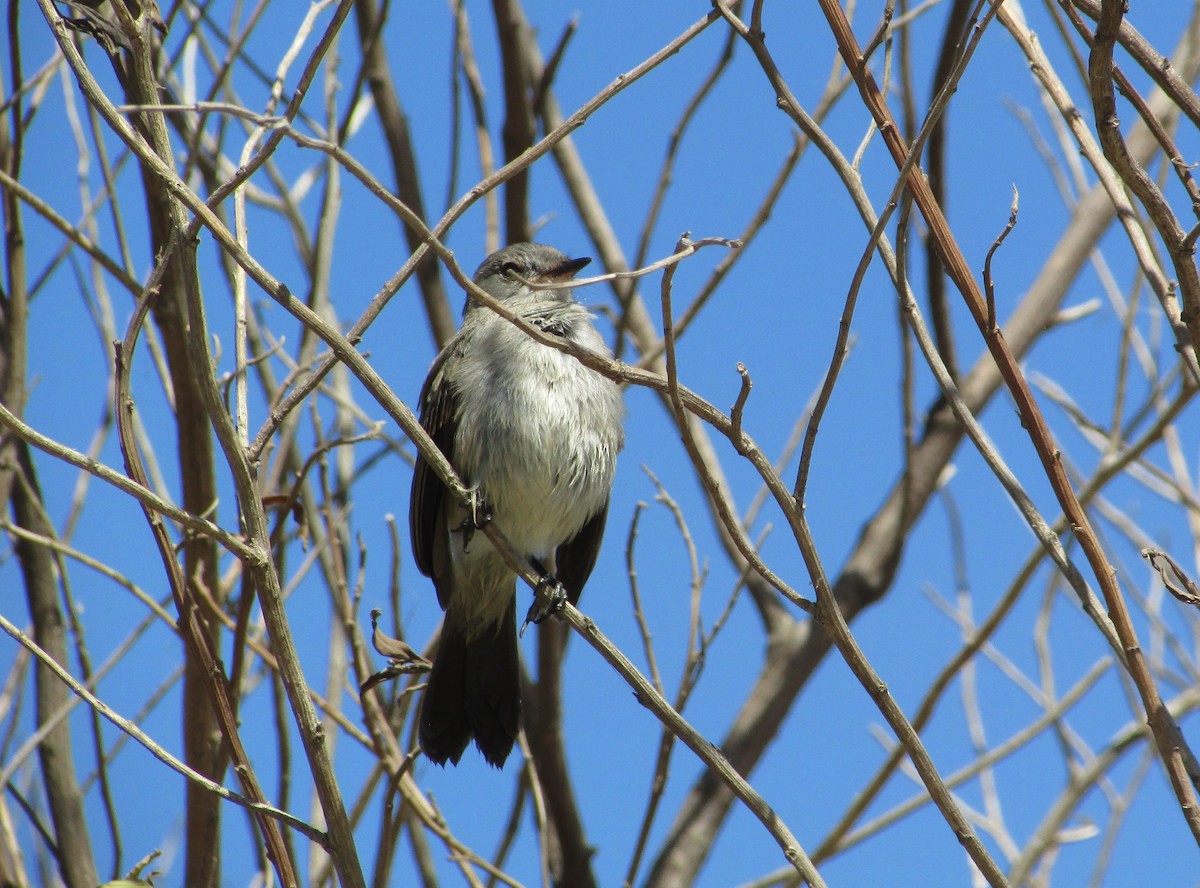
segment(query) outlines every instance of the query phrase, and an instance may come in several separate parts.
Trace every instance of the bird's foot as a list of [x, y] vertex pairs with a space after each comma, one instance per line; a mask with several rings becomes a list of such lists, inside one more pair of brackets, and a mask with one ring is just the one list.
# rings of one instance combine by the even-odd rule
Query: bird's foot
[[568, 600], [567, 591], [561, 582], [552, 575], [545, 575], [539, 581], [535, 589], [534, 601], [528, 610], [520, 631], [521, 636], [530, 623], [539, 624], [551, 616], [561, 611]]
[[469, 546], [476, 531], [481, 529], [492, 521], [492, 509], [479, 492], [477, 488], [472, 488], [468, 497], [460, 504], [466, 509], [467, 514], [457, 528], [452, 529], [452, 533], [462, 533], [463, 549], [464, 554], [469, 553]]

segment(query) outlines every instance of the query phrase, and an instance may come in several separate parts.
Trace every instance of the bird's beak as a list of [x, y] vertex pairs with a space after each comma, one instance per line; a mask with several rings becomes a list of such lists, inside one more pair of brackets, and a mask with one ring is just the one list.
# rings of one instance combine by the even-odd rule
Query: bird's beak
[[555, 267], [546, 271], [543, 277], [544, 281], [561, 282], [572, 279], [578, 272], [592, 261], [590, 257], [581, 257], [583, 258], [570, 259]]

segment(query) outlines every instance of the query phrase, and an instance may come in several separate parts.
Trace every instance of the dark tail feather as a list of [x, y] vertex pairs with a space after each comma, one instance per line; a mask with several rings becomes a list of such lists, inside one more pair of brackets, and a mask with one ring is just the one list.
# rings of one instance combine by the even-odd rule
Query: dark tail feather
[[516, 629], [516, 597], [512, 595], [505, 616], [496, 627], [495, 633], [474, 639], [466, 646], [465, 713], [477, 746], [487, 762], [497, 768], [502, 767], [513, 747], [520, 727], [521, 715], [519, 658]]
[[439, 765], [444, 765], [447, 760], [457, 764], [471, 737], [471, 729], [466, 717], [464, 705], [467, 660], [465, 637], [446, 620], [443, 624], [437, 652], [424, 694], [420, 715], [419, 738], [425, 756]]
[[439, 647], [422, 704], [419, 733], [422, 748], [427, 758], [438, 764], [457, 764], [472, 737], [487, 762], [497, 768], [502, 767], [514, 745], [520, 724], [520, 684], [514, 596], [503, 619], [489, 632], [468, 642], [459, 628], [444, 621]]

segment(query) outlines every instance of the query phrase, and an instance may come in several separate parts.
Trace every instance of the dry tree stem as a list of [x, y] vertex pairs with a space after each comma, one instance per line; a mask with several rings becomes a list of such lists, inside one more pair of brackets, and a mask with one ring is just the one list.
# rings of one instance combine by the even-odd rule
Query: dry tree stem
[[0, 402], [0, 424], [28, 444], [111, 485], [149, 509], [177, 523], [189, 532], [211, 537], [238, 559], [249, 557], [253, 551], [240, 536], [232, 534], [202, 516], [192, 514], [161, 497], [147, 487], [135, 482], [127, 476], [104, 464], [56, 441], [38, 432], [14, 415], [4, 404]]
[[[428, 229], [404, 204], [383, 188], [355, 161], [337, 146], [292, 135], [299, 143], [330, 152], [375, 195], [401, 214], [406, 224], [420, 229], [425, 240], [423, 246], [414, 252], [347, 332], [346, 337], [351, 343], [357, 342], [397, 290], [411, 275], [416, 266], [432, 248], [445, 263], [453, 262], [452, 255], [439, 240], [473, 204], [543, 156], [585, 123], [591, 114], [674, 54], [705, 30], [718, 16], [714, 11], [695, 22], [661, 49], [630, 70], [622, 74], [584, 104], [565, 121], [518, 157], [475, 185], [446, 212], [436, 225]], [[280, 421], [315, 389], [341, 355], [335, 353], [324, 359], [277, 406], [250, 446], [250, 457], [255, 459], [262, 451]], [[251, 258], [239, 252], [222, 237], [222, 245], [240, 262], [245, 262], [248, 273], [274, 298], [292, 313], [305, 307]], [[221, 225], [202, 203], [194, 209], [199, 214], [195, 224], [210, 227], [219, 237]], [[411, 425], [400, 424], [410, 436], [417, 425], [414, 417]], [[298, 316], [308, 326], [310, 318]]]
[[1016, 225], [1018, 216], [1019, 198], [1018, 190], [1014, 184], [1013, 189], [1013, 200], [1008, 221], [989, 249], [986, 255], [983, 273], [987, 307], [987, 330], [994, 332], [998, 329], [995, 302], [994, 283], [991, 271], [991, 263], [995, 254]]
[[285, 823], [319, 844], [325, 844], [327, 837], [323, 832], [297, 817], [266, 804], [238, 794], [194, 771], [159, 745], [133, 722], [123, 718], [88, 690], [39, 647], [23, 632], [0, 614], [0, 628], [28, 650], [41, 662], [54, 671], [57, 678], [94, 710], [146, 748], [154, 756], [176, 772], [212, 792], [251, 811]]
[[[531, 102], [532, 79], [524, 47], [529, 30], [517, 0], [492, 0], [501, 62], [505, 115], [502, 131], [503, 148], [506, 161], [510, 162], [519, 157], [533, 145], [536, 137], [536, 114]], [[529, 241], [532, 236], [532, 226], [529, 214], [530, 175], [527, 167], [522, 167], [506, 182], [503, 196], [505, 239], [508, 243]]]
[[[615, 233], [587, 173], [580, 154], [568, 137], [555, 146], [554, 157], [581, 222], [587, 230], [605, 268], [622, 271], [629, 267]], [[627, 331], [636, 343], [641, 355], [638, 366], [661, 373], [663, 344], [658, 329], [634, 287], [618, 286], [615, 294], [623, 312], [617, 323], [620, 330]], [[727, 555], [746, 579], [762, 611], [771, 606], [763, 603], [776, 601], [770, 593], [774, 581], [741, 527], [731, 530], [719, 520], [710, 506], [714, 516], [714, 526]], [[748, 242], [761, 229], [807, 142], [798, 137], [767, 194], [741, 236]], [[741, 250], [728, 255], [718, 264], [689, 307], [679, 316], [676, 325], [677, 338], [741, 255]], [[703, 452], [707, 469], [724, 487], [728, 488], [713, 446], [705, 436], [697, 435], [696, 442]], [[818, 114], [827, 113], [849, 82], [848, 78], [835, 78], [819, 102]], [[548, 92], [542, 113], [547, 127], [560, 125], [562, 118], [552, 94]], [[783, 591], [788, 600], [797, 600], [799, 596]]]
[[[1046, 547], [1039, 543], [1017, 572], [1015, 580], [988, 617], [977, 627], [973, 636], [950, 660], [931, 684], [930, 689], [913, 718], [914, 726], [921, 731], [932, 717], [937, 700], [953, 680], [965, 662], [974, 656], [993, 636], [1048, 553]], [[853, 825], [875, 799], [899, 764], [905, 750], [898, 746], [879, 769], [814, 853], [814, 859], [821, 861], [842, 849], [851, 839], [847, 836]], [[1177, 399], [1143, 436], [1140, 440], [1118, 455], [1106, 460], [1081, 492], [1081, 499], [1086, 505], [1110, 481], [1160, 439], [1166, 426], [1176, 418], [1191, 397], [1185, 396]], [[1067, 529], [1065, 520], [1059, 520], [1051, 530], [1056, 537]]]
[[[962, 434], [962, 426], [936, 417], [915, 447], [913, 463], [921, 470], [894, 485], [878, 513], [871, 518], [834, 587], [835, 594], [851, 614], [856, 614], [882, 596], [892, 581], [904, 539], [928, 497], [934, 480], [955, 451]], [[1004, 327], [1014, 350], [1022, 355], [1052, 322], [1066, 291], [1061, 282], [1073, 279], [1095, 243], [1117, 214], [1108, 196], [1099, 185], [1083, 195], [1060, 242], [1048, 258], [1026, 297]], [[754, 767], [768, 739], [778, 730], [780, 719], [829, 645], [823, 633], [804, 631], [779, 640], [779, 665], [768, 661], [760, 676], [756, 692], [787, 694], [787, 698], [767, 711], [750, 703], [743, 707], [722, 745], [745, 772]], [[720, 819], [727, 814], [730, 801], [721, 787], [702, 780], [695, 783], [651, 880], [683, 885], [687, 873], [694, 879], [697, 866], [692, 863], [703, 854]], [[852, 176], [841, 172], [847, 165], [836, 149], [796, 103], [767, 56], [764, 61], [781, 104], [839, 171], [868, 228], [874, 227], [875, 214]], [[1042, 534], [1034, 512], [1030, 523], [1105, 635], [1120, 647], [1105, 615], [1089, 604], [1094, 598], [1053, 533]], [[972, 410], [982, 410], [1003, 380], [997, 365], [986, 353], [963, 378], [961, 401]], [[1138, 156], [1148, 156], [1154, 151], [1144, 132], [1136, 132]], [[1180, 58], [1183, 71], [1193, 71], [1196, 61], [1185, 49]], [[905, 306], [913, 299], [902, 279], [896, 279]], [[880, 245], [890, 272], [894, 264], [885, 238]], [[941, 383], [945, 370], [930, 362]], [[1001, 464], [993, 465], [1002, 481]]]
[[[62, 879], [72, 886], [93, 884], [98, 877], [84, 806], [84, 796], [75, 769], [71, 726], [53, 716], [65, 709], [70, 696], [56, 679], [50, 663], [34, 663], [34, 708], [39, 730], [45, 732], [37, 747], [43, 788], [55, 837], [46, 843]], [[28, 396], [27, 366], [30, 289], [27, 273], [24, 226], [18, 195], [6, 186], [0, 198], [3, 203], [4, 285], [0, 303], [0, 401], [20, 416]], [[55, 664], [68, 662], [68, 629], [58, 591], [53, 551], [18, 538], [13, 546], [22, 575], [35, 638]], [[10, 503], [14, 521], [25, 530], [47, 536], [54, 533], [45, 513], [28, 443], [0, 434], [0, 503]], [[25, 158], [25, 121], [20, 103], [0, 120], [0, 165], [7, 183], [19, 179]], [[19, 88], [24, 80], [20, 42], [17, 38], [19, 6], [12, 6], [8, 17], [9, 59], [14, 88]], [[7, 876], [9, 867], [0, 865], [1, 875]]]
[[[1158, 256], [1149, 242], [1148, 234], [1133, 209], [1128, 192], [1116, 172], [1103, 156], [1103, 150], [1087, 125], [1074, 100], [1060, 80], [1046, 56], [1035, 34], [1025, 23], [1022, 9], [1018, 0], [1009, 0], [1000, 10], [999, 19], [1025, 54], [1046, 96], [1053, 102], [1109, 196], [1112, 210], [1122, 225], [1142, 271], [1160, 303], [1176, 340], [1175, 346], [1193, 380], [1200, 383], [1200, 365], [1197, 361], [1197, 350], [1186, 324], [1181, 319], [1175, 289], [1169, 280]], [[1163, 87], [1166, 109], [1160, 105], [1159, 113], [1165, 118], [1178, 112], [1180, 105], [1175, 92]], [[1067, 6], [1066, 14], [1087, 42], [1091, 36], [1075, 11]], [[1148, 163], [1155, 153], [1134, 147], [1133, 154], [1140, 157], [1139, 163]], [[1168, 60], [1161, 60], [1165, 69], [1175, 71]], [[1154, 108], [1147, 108], [1148, 116], [1155, 117]], [[1131, 133], [1130, 143], [1137, 137]], [[1147, 124], [1146, 129], [1152, 133], [1153, 129]], [[1194, 19], [1190, 29], [1194, 31]]]
[[[295, 716], [329, 828], [331, 854], [343, 883], [351, 888], [362, 888], [363, 879], [353, 838], [322, 737], [322, 728], [307, 693], [307, 686], [292, 643], [277, 577], [268, 559], [269, 533], [252, 473], [213, 379], [201, 373], [197, 380], [199, 393], [234, 476], [249, 546], [244, 565], [254, 580], [282, 669], [281, 674]], [[48, 0], [38, 2], [84, 94], [118, 136], [126, 142], [157, 181], [178, 224], [177, 233], [185, 227], [182, 212], [184, 206], [193, 211], [204, 208], [204, 220], [220, 228], [224, 244], [235, 257], [246, 258], [246, 251], [184, 183], [169, 162], [170, 152], [151, 146], [119, 115], [92, 76], [73, 41], [66, 22]], [[184, 280], [186, 311], [192, 328], [186, 344], [194, 367], [211, 367], [203, 305], [195, 280]], [[316, 59], [322, 56], [350, 8], [342, 1], [305, 72], [310, 83]], [[306, 90], [298, 88], [288, 110], [296, 109]], [[144, 116], [152, 125], [161, 126], [161, 116], [153, 113]], [[253, 276], [258, 264], [242, 260], [240, 264]], [[245, 179], [237, 179], [218, 195], [222, 198]], [[282, 137], [275, 133], [268, 144], [271, 151]], [[257, 156], [264, 161], [270, 152], [266, 148]], [[142, 70], [142, 77], [152, 79], [150, 71]], [[253, 163], [241, 171], [248, 176]], [[144, 65], [147, 54], [137, 53]]]
[[[240, 738], [231, 688], [212, 648], [212, 640], [216, 635], [189, 598], [188, 585], [161, 515], [143, 505], [143, 510], [162, 560], [179, 616], [178, 628], [190, 653], [209, 680], [204, 684], [214, 723], [219, 727], [235, 771], [248, 797], [257, 804], [265, 804], [265, 798]], [[133, 434], [133, 400], [130, 391], [130, 361], [152, 300], [156, 297], [157, 275], [168, 266], [166, 262], [160, 262], [143, 297], [139, 300], [123, 341], [116, 346], [115, 375], [115, 393], [118, 438], [130, 478], [143, 485], [148, 484], [143, 465]], [[270, 857], [284, 886], [298, 886], [293, 859], [288, 852], [277, 823], [262, 815], [255, 815], [267, 845]]]
[[[634, 690], [640, 703], [645, 706], [695, 753], [717, 777], [735, 793], [778, 842], [788, 860], [813, 888], [826, 885], [794, 835], [757, 792], [731, 765], [719, 749], [707, 740], [687, 722], [589, 618], [568, 602], [557, 613], [602, 656]], [[492, 522], [481, 528], [493, 545], [519, 577], [532, 588], [537, 588], [542, 578], [504, 536], [501, 530]]]
[[[1089, 60], [1089, 77], [1095, 116], [1096, 131], [1105, 156], [1118, 172], [1122, 180], [1143, 204], [1165, 245], [1176, 273], [1178, 286], [1184, 305], [1182, 319], [1187, 326], [1194, 346], [1200, 346], [1200, 272], [1197, 268], [1193, 248], [1189, 248], [1188, 236], [1152, 179], [1132, 156], [1121, 133], [1115, 99], [1113, 53], [1123, 17], [1124, 0], [1102, 0], [1101, 7]], [[1195, 830], [1200, 841], [1200, 814], [1197, 814]]]
[[[784, 510], [817, 592], [818, 602], [818, 619], [848, 664], [908, 751], [911, 759], [942, 814], [983, 875], [994, 885], [1006, 885], [1003, 874], [977, 837], [945, 786], [921, 740], [861, 651], [832, 592], [803, 511], [789, 504]], [[740, 22], [723, 2], [716, 2], [723, 15], [751, 45], [777, 92], [781, 103], [798, 110], [798, 105], [788, 90], [766, 49], [764, 35]], [[906, 176], [919, 175], [915, 153], [905, 146], [903, 153], [895, 158], [900, 170], [899, 190]], [[881, 237], [880, 223], [873, 219], [873, 238]], [[852, 75], [866, 70], [864, 62], [850, 67]], [[911, 301], [903, 282], [897, 281], [898, 288]], [[896, 208], [894, 197], [888, 207], [888, 214]], [[940, 101], [944, 103], [950, 92], [944, 89]], [[893, 123], [891, 136], [899, 136]], [[880, 130], [887, 136], [887, 129], [880, 123]], [[928, 120], [923, 132], [927, 134], [930, 124]]]
[[[1200, 127], [1200, 99], [1187, 80], [1171, 62], [1168, 58], [1157, 52], [1151, 44], [1127, 22], [1120, 20], [1117, 32], [1117, 39], [1149, 76], [1171, 100], [1173, 104], [1189, 118], [1195, 127]], [[1082, 10], [1095, 21], [1102, 15], [1102, 3], [1098, 0], [1059, 0], [1060, 4], [1065, 6], [1069, 4]]]
[[[986, 303], [923, 173], [917, 168], [909, 173], [908, 184], [916, 204], [929, 227], [929, 236], [937, 243], [947, 271], [975, 319], [1015, 401], [1046, 474], [1103, 591], [1105, 602], [1127, 655], [1128, 669], [1141, 697], [1163, 761], [1190, 829], [1200, 843], [1200, 810], [1183, 759], [1192, 757], [1177, 725], [1164, 705], [1143, 657], [1111, 566], [1072, 488], [1050, 430], [1001, 331], [988, 332]], [[874, 118], [897, 165], [903, 164], [908, 152], [887, 104], [868, 68], [862, 62], [856, 39], [842, 8], [833, 0], [818, 0], [834, 35], [843, 59], [857, 82], [864, 102]]]
[[[68, 645], [66, 621], [60, 601], [54, 561], [50, 550], [19, 540], [15, 548], [20, 561], [30, 613], [35, 644], [41, 653], [34, 669], [34, 693], [37, 724], [48, 728], [37, 749], [54, 839], [49, 845], [62, 879], [70, 886], [84, 886], [98, 878], [84, 805], [84, 797], [75, 769], [71, 725], [65, 721], [54, 722], [54, 713], [65, 709], [70, 696], [57, 678], [58, 665], [68, 663]], [[46, 520], [28, 446], [20, 443], [11, 449], [15, 456], [14, 484], [10, 496], [15, 521], [26, 529], [43, 534], [53, 532]]]
[[[424, 220], [426, 215], [415, 153], [406, 115], [403, 108], [388, 65], [388, 56], [382, 40], [381, 13], [373, 0], [355, 0], [356, 19], [363, 56], [363, 68], [375, 105], [376, 115], [384, 132], [395, 179], [397, 196], [412, 208], [415, 215]], [[435, 261], [428, 256], [415, 267], [419, 289], [434, 340], [440, 345], [453, 336], [455, 325], [443, 283]], [[421, 244], [420, 232], [405, 224], [404, 233], [410, 253], [417, 251]]]

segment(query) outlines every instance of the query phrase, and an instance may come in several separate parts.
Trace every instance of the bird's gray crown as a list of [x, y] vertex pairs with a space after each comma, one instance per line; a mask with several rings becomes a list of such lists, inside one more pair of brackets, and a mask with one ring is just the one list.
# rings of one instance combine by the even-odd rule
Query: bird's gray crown
[[[530, 294], [522, 280], [530, 282], [567, 280], [590, 262], [590, 258], [572, 259], [554, 247], [533, 243], [516, 243], [494, 253], [483, 261], [474, 274], [474, 282], [491, 295], [502, 300]], [[571, 291], [564, 289], [539, 291], [539, 296], [548, 301], [570, 301]], [[468, 297], [463, 311], [471, 307], [471, 301]]]

